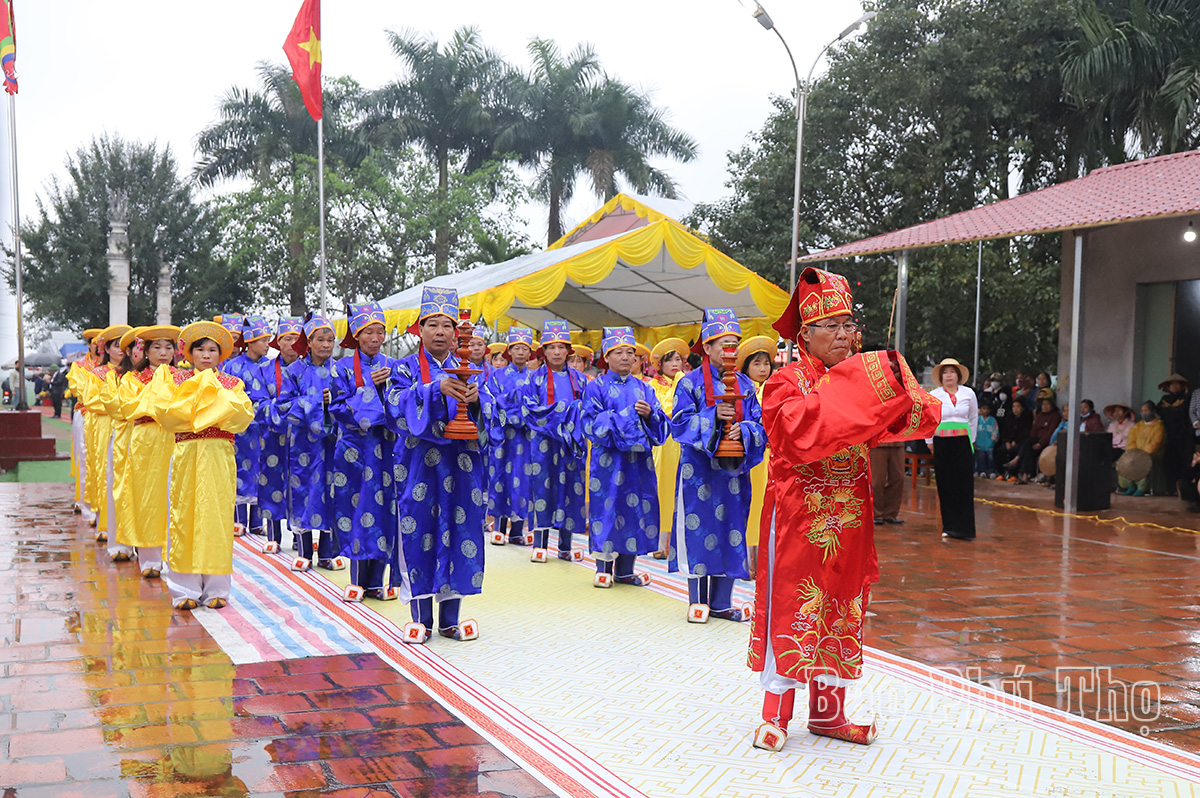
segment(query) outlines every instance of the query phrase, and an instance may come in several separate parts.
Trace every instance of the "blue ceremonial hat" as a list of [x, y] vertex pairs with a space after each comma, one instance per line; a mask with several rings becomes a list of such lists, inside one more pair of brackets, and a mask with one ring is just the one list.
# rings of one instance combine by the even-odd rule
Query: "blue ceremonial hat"
[[299, 330], [301, 336], [293, 345], [293, 350], [302, 356], [309, 350], [308, 340], [318, 329], [329, 329], [331, 332], [335, 332], [332, 322], [327, 318], [318, 314], [309, 313], [304, 319]]
[[489, 331], [487, 327], [484, 324], [480, 323], [475, 325], [472, 336], [472, 338], [478, 338], [486, 343]]
[[563, 343], [567, 345], [570, 350], [572, 346], [571, 336], [567, 320], [552, 319], [543, 322], [541, 339], [539, 351], [544, 348], [547, 344], [554, 343]]
[[691, 349], [698, 354], [702, 353], [704, 345], [716, 339], [729, 334], [734, 334], [740, 339], [742, 335], [740, 324], [734, 311], [728, 308], [705, 308], [703, 315], [700, 337]]
[[213, 317], [213, 321], [220, 324], [234, 336], [241, 336], [245, 315], [238, 313], [227, 313]]
[[459, 322], [459, 300], [457, 290], [430, 286], [424, 286], [418, 318], [418, 324], [430, 317], [436, 315], [443, 315], [449, 318], [457, 326]]
[[369, 326], [376, 323], [386, 327], [386, 323], [384, 311], [376, 301], [366, 303], [348, 303], [347, 308], [347, 335], [340, 345], [344, 348], [357, 348], [357, 340], [356, 336]]
[[249, 315], [245, 317], [242, 328], [242, 338], [245, 343], [249, 343], [271, 335], [270, 326], [265, 316], [259, 315]]
[[607, 356], [610, 351], [615, 348], [621, 346], [625, 346], [636, 347], [636, 342], [632, 328], [627, 326], [620, 327], [603, 327], [601, 352], [602, 356]]
[[507, 345], [506, 349], [516, 344], [524, 344], [530, 347], [531, 351], [534, 348], [533, 331], [527, 327], [511, 326], [507, 335]]
[[279, 340], [284, 335], [301, 333], [303, 329], [303, 318], [298, 316], [288, 316], [280, 318], [276, 326], [276, 332], [271, 344], [274, 349], [280, 349]]

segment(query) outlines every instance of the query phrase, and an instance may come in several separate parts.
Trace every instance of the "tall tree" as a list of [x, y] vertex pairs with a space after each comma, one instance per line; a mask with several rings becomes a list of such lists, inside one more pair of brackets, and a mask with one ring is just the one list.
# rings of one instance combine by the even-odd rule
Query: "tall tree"
[[[303, 186], [300, 177], [302, 158], [317, 158], [317, 126], [309, 115], [287, 66], [264, 62], [259, 65], [260, 88], [255, 90], [234, 87], [227, 92], [219, 105], [219, 120], [200, 132], [197, 142], [201, 156], [196, 166], [195, 179], [204, 186], [239, 177], [249, 178], [262, 185], [284, 182], [293, 195], [288, 209], [298, 215], [304, 207], [317, 207], [316, 185]], [[370, 152], [355, 127], [364, 94], [358, 84], [347, 78], [326, 80], [323, 99], [326, 164], [344, 163], [353, 168]], [[291, 216], [284, 233], [289, 258], [283, 273], [274, 276], [286, 286], [287, 302], [293, 315], [306, 311], [305, 292], [314, 279], [314, 261], [305, 254], [304, 226], [298, 216]]]
[[158, 274], [164, 261], [171, 267], [173, 317], [186, 321], [210, 316], [249, 301], [244, 273], [213, 256], [216, 235], [213, 216], [193, 198], [191, 186], [180, 178], [170, 149], [102, 135], [67, 158], [65, 179], [53, 178], [45, 198], [39, 197], [35, 219], [23, 226], [22, 239], [27, 255], [23, 262], [23, 287], [34, 316], [45, 324], [72, 329], [107, 325], [110, 273], [106, 258], [108, 225], [108, 190], [124, 190], [128, 196], [131, 273], [128, 312], [134, 323], [149, 323], [155, 318]]
[[695, 158], [698, 146], [689, 136], [667, 123], [665, 110], [654, 107], [648, 95], [604, 74], [592, 46], [581, 45], [565, 57], [558, 46], [550, 41], [535, 38], [528, 47], [534, 64], [520, 91], [522, 113], [500, 134], [498, 150], [517, 153], [523, 163], [537, 170], [535, 190], [548, 205], [548, 244], [560, 239], [563, 233], [562, 208], [573, 196], [578, 179], [586, 176], [598, 198], [608, 200], [620, 190], [619, 177], [635, 191], [676, 198], [676, 185], [667, 172], [651, 164], [651, 158], [662, 157], [688, 162]]
[[[1064, 99], [1060, 63], [1063, 45], [1077, 35], [1071, 0], [882, 0], [870, 32], [831, 51], [829, 70], [812, 88], [805, 134], [804, 182], [801, 212], [801, 252], [820, 249], [919, 223], [1076, 176], [1079, 163], [1072, 157], [1080, 116]], [[795, 145], [794, 101], [780, 99], [766, 124], [741, 151], [730, 154], [730, 199], [698, 207], [692, 221], [732, 256], [783, 286], [787, 284]], [[990, 368], [1050, 367], [1054, 362], [1059, 291], [1057, 253], [1052, 241], [1041, 239], [985, 247], [984, 362]], [[941, 247], [913, 253], [906, 346], [916, 364], [951, 356], [969, 360], [972, 347], [976, 248]], [[856, 292], [871, 344], [882, 346], [887, 338], [895, 281], [891, 258], [869, 258], [828, 264], [861, 285]]]
[[1107, 0], [1103, 4], [1090, 0], [1081, 4], [1078, 16], [1083, 36], [1068, 45], [1063, 70], [1067, 93], [1085, 110], [1087, 123], [1081, 152], [1091, 166], [1125, 161], [1131, 156], [1146, 157], [1200, 148], [1200, 5], [1194, 0]]
[[[446, 45], [410, 31], [388, 31], [390, 46], [404, 67], [404, 75], [370, 94], [371, 109], [362, 128], [372, 143], [395, 151], [411, 142], [429, 156], [437, 171], [438, 201], [445, 202], [450, 190], [451, 161], [459, 160], [467, 174], [477, 169], [492, 156], [496, 128], [501, 120], [513, 115], [508, 103], [508, 67], [499, 54], [484, 45], [476, 28], [461, 27]], [[444, 275], [448, 270], [452, 246], [450, 225], [442, 223], [436, 231], [435, 272]]]

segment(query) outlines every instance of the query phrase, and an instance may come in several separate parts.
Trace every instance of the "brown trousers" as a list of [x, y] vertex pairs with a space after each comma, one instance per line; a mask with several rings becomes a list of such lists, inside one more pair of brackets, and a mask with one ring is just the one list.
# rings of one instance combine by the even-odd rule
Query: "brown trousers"
[[902, 442], [882, 444], [870, 451], [870, 460], [874, 506], [874, 517], [884, 519], [896, 519], [900, 510], [904, 483], [904, 447]]

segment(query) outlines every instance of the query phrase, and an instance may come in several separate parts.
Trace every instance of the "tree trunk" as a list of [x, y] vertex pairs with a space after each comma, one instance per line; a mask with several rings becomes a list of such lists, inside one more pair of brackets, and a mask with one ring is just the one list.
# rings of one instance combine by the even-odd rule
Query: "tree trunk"
[[547, 246], [552, 244], [561, 238], [563, 234], [561, 216], [561, 188], [552, 184], [550, 195], [549, 208], [548, 239]]
[[435, 232], [435, 274], [440, 276], [448, 273], [448, 264], [450, 248], [450, 236], [449, 223], [446, 205], [448, 194], [448, 152], [438, 152], [438, 190], [437, 194], [438, 204], [438, 213], [443, 220], [438, 226]]

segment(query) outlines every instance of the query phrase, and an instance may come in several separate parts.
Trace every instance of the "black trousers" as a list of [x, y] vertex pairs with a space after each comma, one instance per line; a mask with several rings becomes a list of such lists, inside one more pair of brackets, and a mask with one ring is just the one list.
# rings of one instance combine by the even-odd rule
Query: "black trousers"
[[965, 436], [935, 438], [933, 449], [936, 481], [942, 520], [943, 531], [958, 537], [975, 538], [973, 457], [970, 439]]

